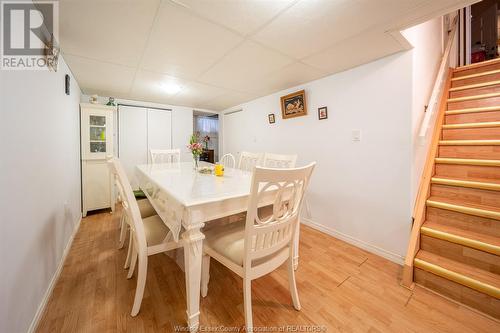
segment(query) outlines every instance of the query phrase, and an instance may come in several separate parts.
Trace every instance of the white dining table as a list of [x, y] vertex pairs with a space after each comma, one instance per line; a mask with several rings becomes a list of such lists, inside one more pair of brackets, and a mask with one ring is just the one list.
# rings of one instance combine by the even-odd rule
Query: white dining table
[[[184, 268], [186, 284], [187, 322], [191, 332], [197, 331], [199, 324], [199, 309], [201, 270], [204, 234], [201, 230], [206, 222], [215, 220], [223, 217], [245, 212], [248, 206], [248, 199], [251, 187], [252, 173], [238, 169], [226, 168], [223, 176], [219, 177], [209, 174], [203, 174], [195, 170], [191, 161], [178, 163], [137, 165], [136, 174], [140, 186], [160, 217], [170, 230], [172, 239], [181, 243], [184, 250]], [[266, 197], [262, 198], [262, 205], [268, 205], [272, 203], [274, 191], [270, 191]], [[298, 235], [297, 233], [294, 259], [297, 266], [298, 260]], [[207, 163], [201, 162], [199, 167], [214, 165]]]

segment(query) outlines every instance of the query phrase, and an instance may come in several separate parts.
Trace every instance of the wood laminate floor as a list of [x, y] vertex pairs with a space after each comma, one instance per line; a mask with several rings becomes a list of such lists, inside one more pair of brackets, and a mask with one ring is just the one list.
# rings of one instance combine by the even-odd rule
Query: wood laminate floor
[[[300, 248], [300, 264], [296, 275], [302, 310], [297, 312], [292, 307], [285, 266], [269, 275], [254, 281], [252, 285], [254, 325], [258, 327], [269, 327], [268, 331], [305, 332], [325, 331], [332, 332], [500, 332], [500, 323], [417, 286], [411, 291], [399, 286], [401, 267], [389, 261], [302, 225]], [[117, 250], [119, 213], [100, 213], [83, 219], [75, 238], [61, 274], [38, 325], [38, 332], [176, 332], [176, 326], [185, 327], [185, 291], [184, 274], [172, 259], [162, 254], [149, 257], [148, 272], [145, 295], [139, 315], [134, 318], [130, 316], [136, 279], [127, 280], [123, 266], [127, 249]], [[208, 296], [201, 301], [201, 327], [207, 331], [223, 328], [235, 331], [244, 326], [242, 280], [212, 259], [210, 282]]]

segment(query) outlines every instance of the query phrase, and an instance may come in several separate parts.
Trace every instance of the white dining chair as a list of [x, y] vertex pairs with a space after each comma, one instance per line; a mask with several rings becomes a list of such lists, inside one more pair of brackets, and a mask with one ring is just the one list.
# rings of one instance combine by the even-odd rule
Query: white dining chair
[[154, 255], [175, 249], [181, 246], [182, 242], [175, 242], [171, 240], [169, 229], [158, 215], [154, 215], [146, 218], [141, 217], [140, 210], [125, 172], [121, 164], [115, 157], [107, 161], [110, 166], [118, 176], [117, 188], [122, 199], [123, 213], [130, 229], [130, 244], [132, 251], [130, 267], [127, 277], [129, 280], [134, 274], [136, 263], [138, 267], [137, 284], [131, 315], [136, 316], [140, 309], [145, 287], [147, 271], [148, 256]]
[[[244, 306], [246, 329], [251, 332], [253, 328], [251, 297], [251, 281], [269, 273], [275, 270], [286, 261], [288, 265], [289, 286], [295, 310], [300, 310], [300, 305], [293, 266], [293, 237], [298, 226], [298, 219], [304, 194], [314, 167], [316, 163], [312, 163], [304, 167], [285, 169], [276, 169], [256, 167], [253, 176], [246, 220], [210, 229], [205, 232], [204, 251], [202, 267], [201, 296], [206, 297], [208, 290], [210, 258], [213, 258], [243, 278]], [[270, 216], [261, 219], [258, 207], [269, 202], [274, 202]]]
[[[140, 213], [142, 218], [146, 218], [157, 214], [155, 210], [147, 198], [143, 198], [141, 199], [137, 199], [137, 203], [139, 207]], [[128, 226], [125, 220], [125, 214], [122, 214], [120, 220], [119, 248], [119, 249], [123, 248], [127, 234]], [[108, 163], [109, 168], [113, 181], [113, 209], [114, 212], [114, 206], [116, 203], [116, 198], [118, 201], [122, 201], [120, 193], [117, 198], [114, 197], [115, 190], [118, 186], [118, 175], [115, 168], [110, 164]], [[125, 268], [128, 268], [127, 264], [125, 264]], [[126, 263], [129, 262], [127, 258]], [[108, 157], [108, 161], [109, 159], [112, 157]], [[129, 248], [129, 254], [130, 252], [130, 246]]]
[[150, 154], [151, 164], [172, 163], [176, 163], [180, 162], [180, 149], [150, 149]]
[[261, 154], [242, 151], [240, 154], [237, 167], [239, 169], [247, 171], [252, 171], [254, 167], [259, 165], [261, 158]]
[[233, 155], [229, 153], [228, 153], [224, 155], [223, 155], [221, 159], [219, 160], [219, 164], [222, 164], [224, 167], [229, 168], [234, 168], [236, 164], [236, 161]]
[[297, 159], [297, 155], [285, 155], [268, 153], [264, 153], [262, 161], [262, 165], [263, 167], [274, 168], [294, 168], [296, 164]]

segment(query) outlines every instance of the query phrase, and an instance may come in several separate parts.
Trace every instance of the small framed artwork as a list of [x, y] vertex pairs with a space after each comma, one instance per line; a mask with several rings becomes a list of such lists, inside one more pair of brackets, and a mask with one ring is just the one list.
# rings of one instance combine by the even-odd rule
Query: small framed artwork
[[322, 107], [318, 108], [318, 118], [319, 120], [323, 120], [328, 118], [328, 113], [326, 105], [325, 107]]
[[305, 90], [303, 90], [281, 97], [281, 104], [282, 118], [285, 119], [308, 115], [307, 114], [307, 107], [306, 103]]
[[274, 124], [275, 122], [275, 115], [273, 114], [268, 114], [268, 119], [270, 124]]

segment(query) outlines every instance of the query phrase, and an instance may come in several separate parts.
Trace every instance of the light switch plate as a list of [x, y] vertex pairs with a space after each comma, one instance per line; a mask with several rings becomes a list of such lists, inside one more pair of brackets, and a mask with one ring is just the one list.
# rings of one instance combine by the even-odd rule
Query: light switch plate
[[352, 141], [361, 141], [361, 130], [352, 130]]

